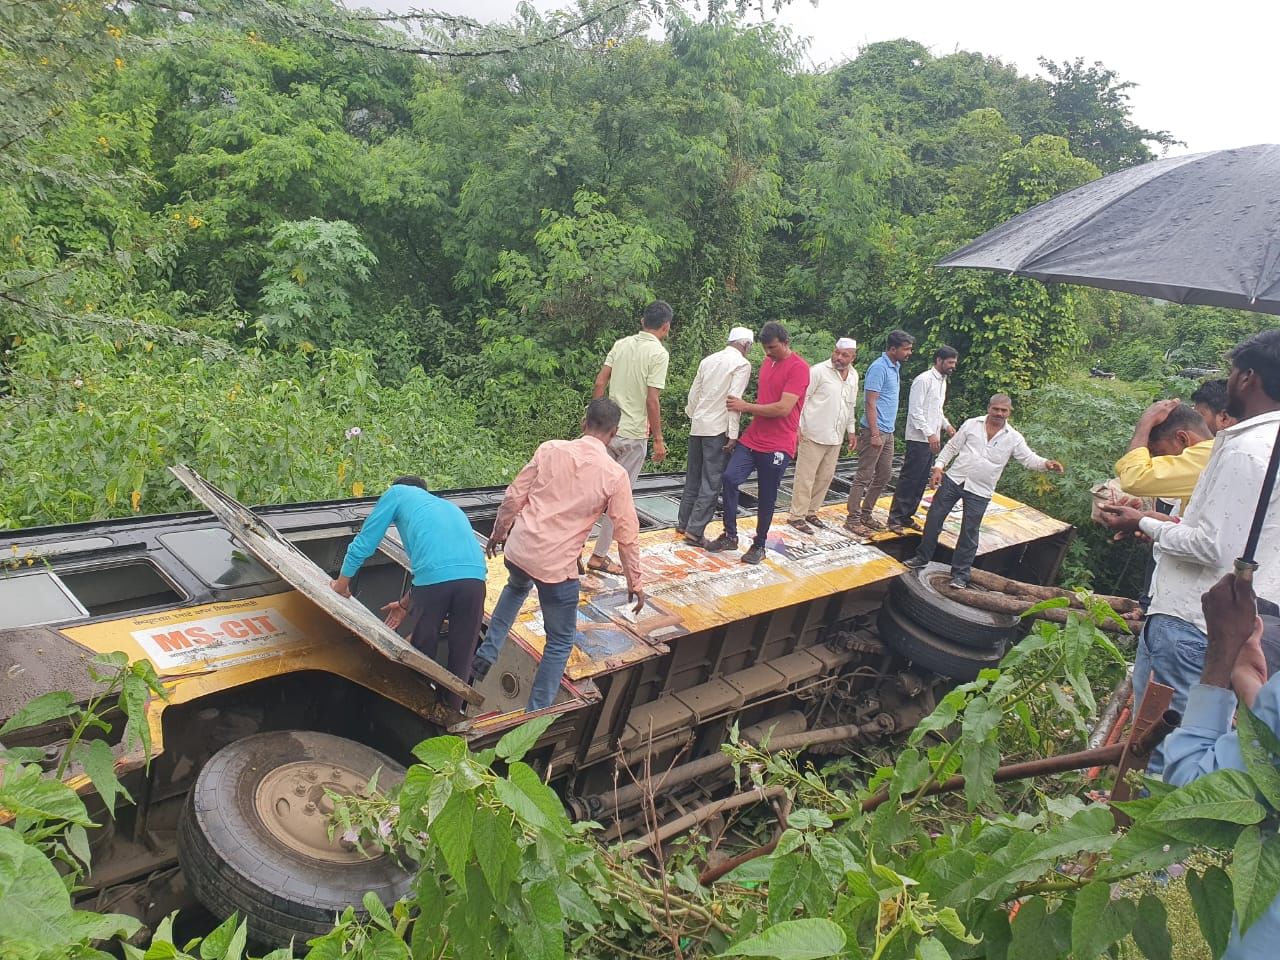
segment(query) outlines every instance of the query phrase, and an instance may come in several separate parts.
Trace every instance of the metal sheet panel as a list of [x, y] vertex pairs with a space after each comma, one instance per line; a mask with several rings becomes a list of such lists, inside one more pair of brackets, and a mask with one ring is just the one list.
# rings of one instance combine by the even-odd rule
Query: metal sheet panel
[[327, 574], [265, 522], [251, 511], [210, 484], [188, 467], [181, 465], [169, 469], [217, 518], [247, 550], [335, 620], [363, 640], [379, 654], [421, 674], [470, 703], [480, 703], [480, 697], [470, 686], [415, 648], [389, 628], [373, 613], [358, 603], [339, 596], [330, 588]]

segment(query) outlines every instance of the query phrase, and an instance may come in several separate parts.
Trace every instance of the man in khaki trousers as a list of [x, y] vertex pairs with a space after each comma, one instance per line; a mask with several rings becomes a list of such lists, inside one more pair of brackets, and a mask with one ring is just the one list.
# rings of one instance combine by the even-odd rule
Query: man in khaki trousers
[[857, 448], [855, 409], [859, 378], [853, 366], [857, 356], [857, 341], [847, 337], [838, 339], [830, 359], [811, 366], [810, 382], [799, 424], [799, 439], [789, 524], [804, 533], [811, 533], [815, 526], [825, 526], [817, 514], [830, 488], [842, 446], [847, 440], [849, 452]]

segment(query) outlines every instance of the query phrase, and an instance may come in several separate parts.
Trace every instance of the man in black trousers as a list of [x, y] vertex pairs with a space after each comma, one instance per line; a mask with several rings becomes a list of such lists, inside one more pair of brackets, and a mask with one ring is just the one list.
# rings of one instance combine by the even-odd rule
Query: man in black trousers
[[949, 437], [957, 433], [943, 411], [946, 396], [947, 380], [957, 365], [958, 352], [952, 347], [943, 344], [935, 352], [932, 366], [914, 379], [910, 390], [905, 431], [906, 451], [888, 518], [888, 530], [897, 533], [923, 528], [913, 519], [926, 487], [932, 465], [941, 448], [941, 433], [945, 429]]

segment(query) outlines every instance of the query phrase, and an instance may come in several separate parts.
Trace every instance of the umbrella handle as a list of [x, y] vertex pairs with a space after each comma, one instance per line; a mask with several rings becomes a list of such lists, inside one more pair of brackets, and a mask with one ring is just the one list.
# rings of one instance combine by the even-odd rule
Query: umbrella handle
[[1247, 583], [1252, 583], [1254, 574], [1260, 565], [1256, 562], [1241, 558], [1237, 558], [1234, 562], [1234, 573], [1237, 580]]

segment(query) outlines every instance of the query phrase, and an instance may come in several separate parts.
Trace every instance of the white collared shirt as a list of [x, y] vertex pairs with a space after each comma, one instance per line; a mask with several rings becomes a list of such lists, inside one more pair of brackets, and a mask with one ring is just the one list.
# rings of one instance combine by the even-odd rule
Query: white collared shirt
[[[1164, 614], [1182, 619], [1207, 632], [1200, 596], [1233, 567], [1233, 561], [1243, 553], [1260, 493], [1263, 479], [1280, 424], [1280, 410], [1254, 417], [1218, 432], [1212, 453], [1199, 479], [1180, 523], [1143, 518], [1139, 528], [1154, 540], [1159, 562], [1152, 583], [1152, 601], [1147, 614]], [[1264, 524], [1255, 558], [1259, 565], [1252, 584], [1258, 597], [1280, 601], [1280, 485], [1276, 486]]]
[[943, 426], [952, 427], [943, 411], [948, 379], [933, 366], [914, 378], [910, 389], [905, 436], [907, 441], [927, 442], [931, 436], [939, 435]]
[[841, 376], [830, 359], [810, 367], [810, 380], [799, 422], [799, 433], [811, 442], [826, 445], [842, 445], [847, 434], [855, 434], [857, 430], [855, 411], [859, 380], [858, 372], [850, 364], [845, 378]]
[[720, 351], [704, 358], [691, 385], [685, 412], [691, 420], [690, 436], [711, 437], [726, 434], [731, 440], [739, 437], [740, 415], [726, 410], [726, 397], [731, 396], [742, 397], [750, 380], [751, 364], [736, 347], [727, 346]]
[[968, 419], [941, 450], [937, 462], [951, 479], [970, 493], [989, 498], [995, 490], [1006, 464], [1012, 458], [1031, 470], [1044, 471], [1048, 461], [1031, 450], [1024, 437], [1007, 423], [989, 440], [986, 433], [986, 416]]

